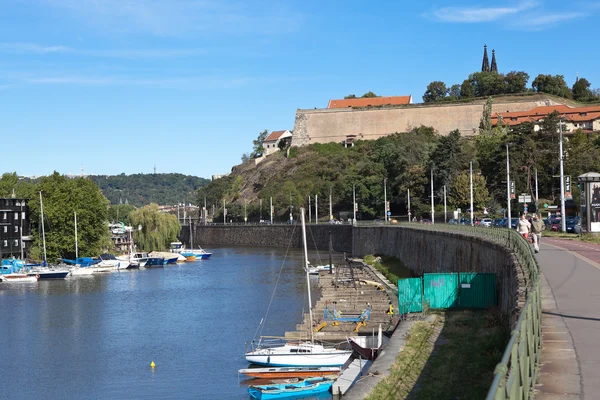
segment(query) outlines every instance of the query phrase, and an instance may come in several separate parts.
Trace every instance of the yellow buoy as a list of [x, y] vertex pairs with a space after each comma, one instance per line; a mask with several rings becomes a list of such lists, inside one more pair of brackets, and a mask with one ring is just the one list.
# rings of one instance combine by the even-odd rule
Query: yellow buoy
[[150, 366], [153, 370], [155, 368], [155, 364], [153, 360], [150, 365]]

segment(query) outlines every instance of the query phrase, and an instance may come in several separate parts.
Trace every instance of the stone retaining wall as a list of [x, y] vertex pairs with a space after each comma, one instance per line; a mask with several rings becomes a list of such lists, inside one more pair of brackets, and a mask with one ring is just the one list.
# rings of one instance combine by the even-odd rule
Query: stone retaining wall
[[[307, 238], [310, 249], [327, 250], [329, 245], [329, 232], [331, 231], [334, 251], [345, 252], [356, 257], [361, 257], [367, 254], [383, 254], [397, 257], [418, 275], [436, 272], [471, 272], [496, 273], [499, 306], [504, 314], [510, 317], [512, 323], [518, 314], [519, 306], [523, 304], [525, 299], [522, 289], [525, 285], [518, 264], [512, 254], [501, 245], [488, 242], [476, 237], [466, 236], [456, 232], [444, 232], [403, 227], [382, 226], [378, 227], [353, 227], [349, 225], [322, 225], [307, 225]], [[195, 227], [194, 243], [209, 248], [215, 245], [266, 246], [287, 247], [292, 239], [292, 247], [302, 248], [301, 225], [275, 225], [201, 226]], [[180, 240], [189, 246], [189, 228], [184, 225]]]

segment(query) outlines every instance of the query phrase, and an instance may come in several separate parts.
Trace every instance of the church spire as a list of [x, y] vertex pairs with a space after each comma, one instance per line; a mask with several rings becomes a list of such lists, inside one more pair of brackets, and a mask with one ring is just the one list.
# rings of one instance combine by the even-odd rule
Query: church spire
[[489, 61], [487, 51], [487, 45], [484, 45], [484, 52], [482, 66], [481, 72], [489, 72], [490, 70]]
[[496, 60], [495, 55], [495, 50], [492, 50], [492, 54], [491, 69], [492, 72], [498, 72]]

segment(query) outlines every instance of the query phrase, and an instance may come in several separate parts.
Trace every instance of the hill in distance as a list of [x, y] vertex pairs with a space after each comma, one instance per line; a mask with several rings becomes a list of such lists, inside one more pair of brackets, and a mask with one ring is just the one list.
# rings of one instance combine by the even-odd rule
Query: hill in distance
[[88, 178], [94, 181], [102, 191], [105, 197], [113, 204], [126, 203], [138, 207], [153, 203], [161, 205], [173, 205], [181, 203], [195, 203], [197, 199], [196, 190], [208, 184], [211, 180], [203, 178], [176, 173], [154, 174], [137, 174], [127, 175], [123, 173], [119, 175], [89, 175]]

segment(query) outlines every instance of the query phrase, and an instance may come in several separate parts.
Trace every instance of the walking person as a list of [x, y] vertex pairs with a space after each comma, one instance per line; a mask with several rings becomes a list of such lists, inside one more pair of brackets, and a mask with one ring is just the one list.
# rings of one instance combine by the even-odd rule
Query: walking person
[[531, 225], [529, 221], [527, 219], [525, 214], [522, 214], [521, 218], [520, 219], [517, 223], [517, 232], [520, 234], [527, 240], [529, 239], [529, 233], [531, 229]]
[[539, 245], [541, 238], [543, 229], [545, 231], [545, 225], [540, 215], [536, 213], [533, 215], [533, 219], [531, 225], [531, 231], [533, 242], [534, 249], [535, 253], [539, 253]]

